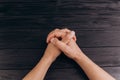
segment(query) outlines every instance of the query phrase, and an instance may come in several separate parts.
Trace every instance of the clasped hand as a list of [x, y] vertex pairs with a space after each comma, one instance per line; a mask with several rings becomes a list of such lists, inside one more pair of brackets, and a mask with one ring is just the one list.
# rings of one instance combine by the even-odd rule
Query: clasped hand
[[80, 58], [80, 53], [82, 53], [82, 52], [76, 43], [76, 39], [75, 32], [68, 29], [56, 29], [54, 30], [49, 33], [46, 41], [48, 44], [47, 48], [46, 48], [44, 56], [48, 59], [52, 60], [53, 61], [60, 55], [61, 51], [67, 56], [72, 59], [76, 59], [79, 55]]
[[43, 80], [47, 71], [54, 60], [60, 55], [61, 51], [67, 56], [75, 61], [83, 70], [86, 74], [90, 80], [116, 80], [116, 79], [106, 72], [101, 68], [93, 62], [85, 55], [84, 54], [81, 50], [76, 43], [76, 39], [75, 32], [73, 31], [71, 31], [67, 29], [56, 29], [54, 30], [48, 34], [47, 41], [45, 41], [49, 44], [48, 45], [43, 56], [36, 66], [22, 79], [25, 80]]

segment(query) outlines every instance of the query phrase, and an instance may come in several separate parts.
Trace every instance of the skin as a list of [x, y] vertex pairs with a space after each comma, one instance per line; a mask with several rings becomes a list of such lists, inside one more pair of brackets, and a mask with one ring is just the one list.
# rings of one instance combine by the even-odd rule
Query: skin
[[115, 80], [115, 78], [114, 78], [109, 74], [97, 65], [91, 60], [82, 52], [78, 46], [75, 41], [72, 40], [68, 43], [70, 44], [65, 44], [64, 42], [60, 41], [56, 38], [53, 38], [51, 42], [57, 47], [63, 51], [65, 55], [74, 60], [83, 70], [86, 74], [90, 80]]
[[[43, 80], [47, 71], [50, 66], [60, 54], [61, 52], [61, 50], [56, 47], [51, 43], [48, 41], [48, 45], [46, 49], [42, 58], [34, 68], [21, 80]], [[75, 42], [75, 33], [70, 31], [68, 32], [69, 31], [65, 29], [63, 30], [59, 30], [60, 33], [54, 34], [53, 35], [54, 32], [49, 34], [50, 36], [51, 37], [52, 35], [52, 37], [56, 36], [58, 38], [62, 36], [63, 37], [64, 35], [65, 39], [61, 40], [66, 43], [70, 41], [70, 39], [73, 39]], [[48, 36], [48, 40], [52, 38], [49, 38], [49, 36]], [[63, 33], [65, 34], [62, 34]]]
[[[60, 54], [60, 50], [53, 45], [54, 44], [49, 43], [46, 49], [42, 58], [34, 68], [22, 79], [25, 80], [43, 80], [46, 73], [48, 69], [52, 63], [53, 61], [54, 63], [54, 61], [59, 54]], [[54, 49], [54, 53], [53, 51]]]
[[[52, 31], [48, 34], [46, 41], [47, 43], [51, 43], [50, 42], [51, 39], [56, 37], [57, 38], [62, 38], [62, 39], [66, 37], [67, 34], [71, 32], [69, 29], [56, 29]], [[76, 41], [76, 36], [74, 34], [73, 39], [74, 40]], [[69, 40], [71, 39], [67, 39], [65, 40]], [[68, 36], [68, 38], [69, 38], [69, 37]]]
[[[49, 33], [46, 41], [48, 44], [48, 45], [42, 58], [39, 62], [33, 69], [33, 70], [26, 75], [23, 80], [43, 80], [45, 75], [47, 71], [50, 66], [59, 55], [60, 55], [61, 51], [64, 52], [65, 55], [70, 58], [74, 60], [84, 71], [90, 80], [117, 80], [114, 78], [109, 74], [97, 65], [84, 54], [78, 46], [76, 42], [75, 32], [73, 31], [71, 31], [67, 29], [56, 29]], [[62, 40], [59, 40], [59, 38], [62, 38]]]

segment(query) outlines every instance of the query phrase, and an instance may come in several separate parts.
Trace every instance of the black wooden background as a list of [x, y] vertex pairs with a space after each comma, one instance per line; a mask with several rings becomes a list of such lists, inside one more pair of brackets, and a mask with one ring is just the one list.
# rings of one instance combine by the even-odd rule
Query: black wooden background
[[[97, 64], [100, 66], [117, 79], [120, 80], [120, 1], [118, 0], [0, 0], [0, 80], [21, 80], [23, 76], [25, 76], [36, 64], [39, 60], [43, 54], [44, 50], [46, 46], [47, 45], [45, 41], [48, 33], [52, 30], [56, 28], [68, 28], [76, 31], [77, 39], [78, 37], [77, 42], [78, 44], [85, 53], [88, 56]], [[63, 55], [61, 55], [54, 63], [49, 70], [45, 78], [45, 80], [88, 80], [88, 79], [82, 70], [78, 66], [75, 62], [69, 59]]]

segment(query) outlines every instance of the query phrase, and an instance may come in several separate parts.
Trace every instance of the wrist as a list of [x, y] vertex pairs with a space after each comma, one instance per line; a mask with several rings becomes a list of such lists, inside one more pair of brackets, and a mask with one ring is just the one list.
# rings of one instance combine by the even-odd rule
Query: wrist
[[48, 59], [53, 62], [60, 54], [62, 52], [52, 44], [51, 43], [49, 44], [48, 45], [44, 53], [43, 57], [47, 59]]
[[44, 55], [41, 60], [44, 62], [49, 63], [47, 64], [52, 64], [54, 60], [53, 60], [52, 56], [49, 56], [49, 57], [45, 55]]
[[47, 61], [52, 62], [50, 63], [54, 62], [61, 52], [58, 52], [57, 56], [55, 53], [53, 56], [53, 54], [49, 52], [50, 53], [46, 52], [45, 52], [42, 58]]
[[83, 62], [83, 61], [86, 57], [86, 55], [82, 52], [78, 52], [76, 56], [75, 56], [73, 60], [78, 63], [79, 62]]

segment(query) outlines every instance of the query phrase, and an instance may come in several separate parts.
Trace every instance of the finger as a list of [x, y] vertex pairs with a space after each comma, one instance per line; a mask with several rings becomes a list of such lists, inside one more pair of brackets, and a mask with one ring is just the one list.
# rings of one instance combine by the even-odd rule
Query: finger
[[[65, 29], [61, 29], [61, 31], [66, 32], [66, 34], [71, 32], [72, 31], [66, 28]], [[76, 36], [74, 34], [73, 39], [75, 42], [76, 40]], [[64, 37], [63, 35], [62, 39]]]
[[[74, 34], [73, 39], [76, 43], [77, 37], [76, 39], [76, 34]], [[75, 31], [74, 30], [74, 32], [75, 32]]]
[[66, 34], [60, 36], [62, 37], [60, 38], [64, 38], [64, 36], [68, 33], [70, 33], [72, 31], [66, 28], [59, 30], [64, 33]]
[[60, 29], [62, 30], [58, 29], [56, 29], [50, 33], [49, 34], [46, 41], [48, 43], [51, 41], [49, 40], [55, 37], [59, 38], [59, 37], [63, 38], [66, 34], [67, 33], [71, 31], [68, 29]]
[[51, 41], [51, 43], [57, 47], [64, 52], [69, 53], [70, 49], [69, 46], [67, 46], [64, 42], [60, 41], [56, 38], [52, 38]]
[[66, 43], [65, 44], [69, 43], [70, 40], [74, 38], [72, 37], [75, 37], [75, 33], [76, 32], [72, 31], [66, 35], [62, 40], [62, 42]]
[[60, 30], [66, 33], [67, 32], [68, 33], [72, 31], [66, 28]]
[[61, 38], [67, 34], [61, 31], [56, 31], [52, 33], [53, 34], [48, 35], [47, 39], [47, 43], [49, 43], [51, 39], [56, 37], [57, 38]]
[[60, 29], [56, 29], [52, 31], [48, 34], [46, 41], [48, 43], [51, 37], [53, 38], [55, 35], [55, 33], [60, 31]]
[[[69, 33], [72, 31], [66, 28], [63, 29], [61, 29], [61, 31]], [[73, 37], [74, 42], [75, 41], [77, 40], [75, 34]]]

